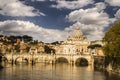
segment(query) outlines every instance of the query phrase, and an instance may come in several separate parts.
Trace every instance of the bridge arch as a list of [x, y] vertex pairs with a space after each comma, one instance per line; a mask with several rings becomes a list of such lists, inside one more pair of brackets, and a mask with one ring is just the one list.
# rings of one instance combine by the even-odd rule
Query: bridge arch
[[58, 57], [55, 61], [55, 63], [69, 63], [69, 60], [67, 58], [63, 57]]
[[75, 60], [75, 65], [80, 66], [88, 66], [89, 63], [87, 59], [82, 57], [78, 58]]
[[26, 58], [21, 57], [17, 57], [15, 60], [15, 63], [28, 63], [28, 59]]

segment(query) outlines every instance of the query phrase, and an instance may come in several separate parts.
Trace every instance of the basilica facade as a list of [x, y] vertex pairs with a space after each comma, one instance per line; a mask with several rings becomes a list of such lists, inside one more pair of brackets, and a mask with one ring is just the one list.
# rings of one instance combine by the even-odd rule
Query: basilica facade
[[65, 40], [63, 41], [59, 47], [59, 48], [56, 53], [57, 54], [90, 54], [90, 49], [88, 49], [88, 47], [91, 43], [83, 34], [80, 30], [80, 27], [78, 26], [74, 26], [72, 34]]

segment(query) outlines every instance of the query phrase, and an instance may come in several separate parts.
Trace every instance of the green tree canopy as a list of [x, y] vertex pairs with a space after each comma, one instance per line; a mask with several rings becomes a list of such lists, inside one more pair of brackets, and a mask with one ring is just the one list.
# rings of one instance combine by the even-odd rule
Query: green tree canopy
[[32, 37], [27, 35], [23, 35], [22, 37], [25, 42], [29, 42], [33, 41], [33, 38]]
[[56, 45], [56, 44], [60, 44], [59, 41], [54, 41], [56, 42], [52, 42], [51, 44]]
[[94, 48], [98, 47], [103, 47], [99, 44], [93, 44], [95, 45], [91, 45], [86, 48], [96, 49]]
[[120, 62], [120, 22], [117, 22], [116, 24], [112, 26], [108, 32], [106, 32], [105, 37], [104, 35], [103, 41], [106, 43], [104, 47], [103, 46], [103, 50], [106, 56], [110, 58], [110, 62], [111, 61], [115, 63], [116, 63]]

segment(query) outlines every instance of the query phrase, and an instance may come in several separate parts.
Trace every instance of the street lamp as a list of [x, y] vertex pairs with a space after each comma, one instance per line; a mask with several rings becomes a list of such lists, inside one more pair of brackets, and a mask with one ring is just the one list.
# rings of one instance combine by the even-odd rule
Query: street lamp
[[12, 66], [14, 62], [13, 57], [13, 53], [11, 53], [12, 57], [11, 64], [12, 62]]
[[31, 53], [32, 57], [32, 61], [31, 59], [32, 62], [32, 66], [34, 64], [33, 55], [33, 53]]

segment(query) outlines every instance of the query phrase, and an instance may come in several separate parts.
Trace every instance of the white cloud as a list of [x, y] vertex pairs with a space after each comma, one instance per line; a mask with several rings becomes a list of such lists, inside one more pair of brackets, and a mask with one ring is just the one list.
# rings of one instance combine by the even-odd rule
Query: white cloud
[[91, 8], [89, 9], [84, 9], [86, 10], [82, 9], [76, 10], [72, 12], [67, 16], [68, 20], [74, 22], [78, 21], [84, 24], [101, 24], [104, 23], [102, 24], [106, 23], [103, 21], [108, 21], [109, 19], [108, 15], [106, 15], [108, 14], [101, 11], [100, 13], [97, 8]]
[[[120, 7], [120, 0], [105, 0], [105, 2], [112, 6], [116, 6]], [[114, 13], [115, 18], [118, 20], [120, 20], [120, 8], [116, 13], [115, 15]]]
[[120, 6], [120, 0], [105, 0], [105, 2], [106, 2], [112, 6]]
[[24, 3], [18, 0], [1, 0], [0, 3], [1, 1], [0, 6], [0, 14], [10, 16], [41, 16], [39, 15], [45, 16], [45, 14], [36, 10], [34, 7], [25, 5]]
[[[102, 38], [104, 34], [104, 29], [107, 27], [117, 19], [111, 18], [109, 18], [109, 15], [102, 10], [106, 8], [105, 7], [104, 3], [97, 3], [95, 7], [87, 9], [81, 9], [73, 11], [68, 15], [65, 17], [69, 20], [67, 21], [74, 22], [78, 22], [73, 25], [79, 24], [79, 26], [80, 26], [83, 33], [91, 40], [97, 40], [102, 39]], [[100, 7], [101, 4], [101, 9]]]
[[0, 28], [1, 32], [5, 35], [27, 35], [31, 36], [36, 40], [38, 40], [46, 42], [60, 41], [65, 39], [67, 36], [67, 32], [63, 30], [63, 31], [55, 29], [47, 29], [40, 26], [36, 25], [31, 22], [27, 21], [13, 20], [8, 20], [6, 21], [0, 22]]
[[[78, 0], [72, 1], [60, 0], [56, 0], [56, 4], [57, 3], [56, 5], [51, 5], [51, 7], [58, 8], [59, 9], [63, 8], [70, 9], [77, 9], [85, 6], [89, 4], [92, 4], [93, 2], [93, 0]], [[54, 1], [55, 1], [55, 0], [51, 0]]]
[[116, 19], [120, 20], [120, 8], [116, 13], [115, 15]]
[[106, 8], [106, 4], [102, 2], [97, 3], [95, 4], [97, 9], [98, 9], [98, 11], [104, 10]]

